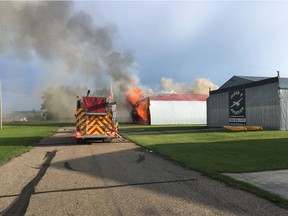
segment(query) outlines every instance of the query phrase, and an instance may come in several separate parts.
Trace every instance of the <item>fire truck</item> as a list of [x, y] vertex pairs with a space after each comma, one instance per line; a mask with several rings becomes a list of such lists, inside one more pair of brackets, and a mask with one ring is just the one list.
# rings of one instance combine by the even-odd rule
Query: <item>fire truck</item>
[[77, 98], [77, 105], [75, 117], [76, 117], [76, 143], [84, 143], [87, 141], [92, 141], [97, 140], [111, 142], [113, 138], [117, 138], [118, 134], [118, 123], [116, 119], [116, 103], [113, 99], [104, 97], [97, 97], [89, 96], [90, 91], [89, 90], [86, 97]]

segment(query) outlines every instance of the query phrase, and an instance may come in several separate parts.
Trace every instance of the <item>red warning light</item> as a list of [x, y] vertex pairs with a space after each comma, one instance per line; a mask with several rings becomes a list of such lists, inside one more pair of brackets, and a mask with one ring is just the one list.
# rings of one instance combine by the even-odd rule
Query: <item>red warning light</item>
[[80, 137], [81, 135], [81, 134], [78, 130], [75, 135], [76, 137]]

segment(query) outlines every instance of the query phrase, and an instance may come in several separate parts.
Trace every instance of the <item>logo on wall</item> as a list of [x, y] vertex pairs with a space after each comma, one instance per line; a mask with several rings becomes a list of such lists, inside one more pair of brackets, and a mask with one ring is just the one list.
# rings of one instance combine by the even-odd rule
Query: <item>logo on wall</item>
[[245, 125], [246, 123], [246, 117], [245, 98], [245, 90], [237, 90], [229, 92], [229, 122], [230, 124], [241, 125]]

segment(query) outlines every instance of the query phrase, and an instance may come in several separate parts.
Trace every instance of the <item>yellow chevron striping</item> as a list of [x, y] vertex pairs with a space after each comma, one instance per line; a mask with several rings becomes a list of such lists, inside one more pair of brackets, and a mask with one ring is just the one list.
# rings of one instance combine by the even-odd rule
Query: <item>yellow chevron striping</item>
[[85, 112], [84, 113], [82, 108], [78, 108], [80, 109], [77, 109], [77, 114], [76, 121], [77, 121], [76, 125], [80, 128], [81, 132], [84, 135], [95, 134], [105, 134], [106, 130], [114, 130], [114, 126], [112, 120], [112, 112], [108, 112], [107, 115], [103, 116], [87, 116]]

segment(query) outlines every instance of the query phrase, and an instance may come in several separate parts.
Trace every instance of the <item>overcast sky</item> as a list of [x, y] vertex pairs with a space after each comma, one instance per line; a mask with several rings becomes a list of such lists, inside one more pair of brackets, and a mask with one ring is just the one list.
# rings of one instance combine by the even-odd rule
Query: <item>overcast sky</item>
[[[219, 87], [234, 75], [247, 76], [276, 76], [276, 71], [280, 71], [281, 77], [288, 77], [288, 2], [284, 1], [190, 1], [117, 1], [77, 1], [71, 6], [74, 14], [83, 11], [90, 15], [94, 25], [109, 26], [114, 32], [118, 48], [130, 53], [134, 60], [133, 69], [138, 77], [140, 84], [157, 89], [162, 77], [171, 78], [176, 82], [192, 85], [196, 79], [203, 78], [208, 79]], [[39, 82], [39, 77], [49, 77], [49, 65], [51, 61], [37, 55], [37, 50], [27, 57], [15, 55], [9, 46], [1, 49], [0, 42], [0, 78], [3, 90], [3, 111], [40, 109], [40, 92], [52, 84], [51, 80], [46, 87], [45, 82]], [[63, 79], [55, 80], [55, 84], [78, 84], [79, 74], [69, 74], [75, 78], [66, 83]], [[13, 22], [7, 26], [3, 20], [0, 24], [0, 34], [6, 34], [7, 29], [13, 28]], [[4, 41], [8, 37], [4, 37], [0, 41]]]
[[148, 2], [98, 2], [86, 3], [78, 2], [79, 7], [96, 18], [93, 14], [97, 14], [108, 22], [114, 23], [118, 29], [124, 45], [133, 52], [139, 68], [141, 81], [145, 84], [156, 83], [164, 76], [171, 77], [180, 82], [192, 82], [197, 78], [207, 78], [218, 85], [222, 84], [233, 75], [275, 76], [277, 70], [281, 70], [281, 75], [287, 77], [288, 73], [288, 36], [288, 2], [247, 1], [243, 2], [216, 1], [166, 2]]

